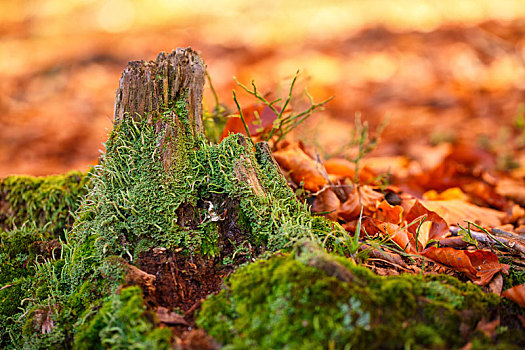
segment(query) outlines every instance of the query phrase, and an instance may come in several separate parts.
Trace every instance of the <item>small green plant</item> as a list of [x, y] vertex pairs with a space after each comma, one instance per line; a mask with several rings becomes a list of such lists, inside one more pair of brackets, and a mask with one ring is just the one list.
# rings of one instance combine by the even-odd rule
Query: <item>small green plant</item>
[[[267, 141], [274, 140], [273, 145], [274, 147], [285, 138], [285, 136], [302, 123], [315, 112], [319, 110], [326, 104], [333, 99], [333, 96], [319, 103], [315, 103], [312, 97], [305, 88], [304, 93], [308, 99], [310, 104], [306, 110], [295, 113], [289, 109], [293, 94], [293, 90], [299, 74], [298, 70], [292, 80], [288, 93], [282, 105], [278, 106], [279, 102], [283, 101], [283, 98], [278, 98], [272, 101], [270, 101], [258, 91], [254, 80], [251, 83], [253, 89], [251, 89], [241, 83], [235, 78], [237, 85], [273, 111], [277, 117], [273, 123], [272, 128], [268, 131], [264, 132], [262, 138]], [[233, 98], [249, 138], [251, 136], [245, 119], [242, 112], [242, 109], [239, 104], [234, 89], [233, 94]], [[257, 115], [258, 120], [255, 121], [255, 125], [260, 125], [260, 119]]]
[[525, 103], [521, 103], [518, 107], [514, 120], [514, 125], [515, 129], [519, 132], [519, 135], [517, 141], [517, 146], [520, 147], [524, 147], [525, 145]]
[[[369, 126], [367, 121], [361, 121], [361, 112], [356, 112], [354, 120], [354, 126], [349, 141], [341, 146], [338, 150], [328, 155], [328, 158], [337, 156], [347, 158], [350, 162], [354, 163], [355, 174], [353, 180], [356, 184], [359, 180], [360, 164], [361, 160], [375, 149], [379, 144], [381, 135], [388, 124], [388, 118], [385, 119], [378, 127], [375, 131], [373, 136], [371, 136]], [[388, 179], [388, 174], [385, 179]]]
[[312, 237], [326, 252], [333, 252], [341, 256], [350, 257], [357, 262], [361, 262], [367, 259], [369, 250], [373, 248], [365, 249], [361, 249], [364, 244], [360, 239], [360, 235], [362, 227], [363, 211], [363, 207], [362, 207], [355, 231], [353, 237], [340, 226], [336, 230], [334, 224], [334, 230], [330, 233], [323, 237]]
[[[510, 250], [510, 247], [509, 247], [505, 244], [499, 240], [492, 234], [487, 230], [479, 225], [473, 222], [465, 220], [466, 223], [467, 221], [468, 226], [468, 230], [470, 234], [470, 225], [471, 225], [477, 228], [483, 232], [488, 236], [495, 242], [499, 244], [503, 247], [509, 250]], [[461, 226], [459, 227], [463, 229]], [[472, 237], [471, 233], [470, 236]]]
[[380, 136], [387, 124], [387, 121], [383, 122], [377, 129], [374, 137], [370, 138], [369, 131], [369, 127], [367, 122], [361, 122], [361, 114], [357, 112], [355, 119], [355, 126], [352, 137], [350, 142], [350, 146], [357, 146], [357, 153], [354, 158], [350, 159], [354, 164], [355, 168], [354, 182], [358, 183], [359, 177], [360, 163], [361, 159], [371, 152], [376, 148], [380, 140]]
[[462, 238], [463, 241], [469, 244], [474, 245], [478, 248], [478, 241], [472, 236], [471, 229], [471, 223], [467, 221], [467, 228], [465, 228], [459, 224], [457, 225], [460, 227], [460, 231], [458, 233]]
[[[418, 251], [418, 245], [419, 241], [418, 241], [421, 229], [422, 226], [427, 219], [427, 214], [426, 214], [420, 219], [413, 220], [416, 221], [416, 220], [420, 221], [416, 230], [416, 234], [415, 239], [414, 237], [416, 251]], [[422, 247], [423, 250], [426, 247]]]
[[525, 132], [525, 103], [522, 103], [518, 106], [517, 111], [514, 120], [514, 127], [519, 131]]

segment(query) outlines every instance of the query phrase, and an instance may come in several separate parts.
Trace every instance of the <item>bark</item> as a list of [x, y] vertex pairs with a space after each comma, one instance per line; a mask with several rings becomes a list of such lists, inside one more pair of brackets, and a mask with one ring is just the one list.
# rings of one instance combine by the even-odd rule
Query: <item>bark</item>
[[132, 118], [144, 118], [147, 114], [151, 116], [162, 112], [169, 104], [185, 94], [190, 120], [194, 128], [194, 133], [202, 133], [202, 97], [206, 67], [200, 56], [190, 48], [178, 48], [167, 55], [162, 51], [155, 61], [130, 61], [122, 74], [116, 94], [114, 113], [115, 123], [119, 123], [127, 112]]

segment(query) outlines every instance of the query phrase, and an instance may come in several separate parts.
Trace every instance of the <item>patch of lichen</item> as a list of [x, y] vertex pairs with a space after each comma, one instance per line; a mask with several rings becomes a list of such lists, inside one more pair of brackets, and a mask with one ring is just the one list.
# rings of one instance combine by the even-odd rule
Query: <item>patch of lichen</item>
[[[339, 349], [350, 348], [455, 348], [463, 346], [472, 335], [478, 321], [484, 316], [490, 318], [496, 310], [500, 299], [496, 296], [483, 293], [478, 287], [460, 282], [453, 278], [441, 275], [433, 276], [407, 275], [387, 277], [379, 277], [362, 267], [352, 265], [347, 259], [331, 256], [318, 250], [305, 255], [299, 251], [292, 253], [278, 254], [267, 260], [260, 261], [241, 268], [229, 278], [226, 288], [217, 295], [210, 297], [204, 302], [197, 323], [220, 342], [231, 348]], [[334, 269], [342, 269], [347, 271], [336, 273]], [[343, 276], [352, 276], [349, 282]]]
[[38, 227], [45, 227], [48, 232], [56, 237], [63, 234], [64, 230], [74, 223], [73, 214], [79, 206], [82, 198], [87, 192], [88, 188], [89, 178], [86, 173], [73, 171], [66, 174], [42, 177], [22, 176], [10, 176], [0, 180], [0, 228], [11, 231], [27, 222], [32, 222]]

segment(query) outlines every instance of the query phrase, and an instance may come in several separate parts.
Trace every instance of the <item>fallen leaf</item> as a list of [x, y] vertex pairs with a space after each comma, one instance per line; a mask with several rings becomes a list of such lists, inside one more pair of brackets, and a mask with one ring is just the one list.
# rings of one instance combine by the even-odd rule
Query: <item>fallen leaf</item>
[[368, 216], [372, 216], [376, 210], [376, 207], [379, 202], [383, 200], [384, 196], [383, 194], [374, 190], [375, 187], [365, 185], [363, 186], [354, 186], [347, 199], [341, 206], [338, 212], [338, 217], [346, 221], [350, 221], [356, 219], [361, 214], [361, 206], [363, 209], [363, 215]]
[[160, 322], [170, 325], [179, 325], [190, 326], [187, 322], [182, 316], [163, 307], [158, 307], [156, 311], [156, 314]]
[[474, 203], [495, 208], [502, 211], [505, 207], [507, 202], [504, 197], [500, 195], [495, 191], [494, 187], [490, 185], [483, 181], [473, 181], [473, 182], [466, 184], [462, 187], [465, 192], [469, 195]]
[[393, 205], [389, 204], [386, 200], [382, 200], [382, 201], [378, 203], [375, 214], [375, 218], [379, 220], [395, 224], [399, 224], [402, 222], [403, 212], [403, 208], [398, 205]]
[[499, 263], [497, 256], [492, 252], [481, 250], [470, 251], [453, 249], [448, 247], [442, 248], [430, 247], [419, 253], [440, 265], [465, 274], [477, 285], [484, 285], [488, 284], [496, 273], [500, 272], [508, 273], [509, 265]]
[[340, 158], [333, 158], [325, 161], [324, 164], [325, 168], [328, 174], [337, 176], [339, 177], [353, 179], [355, 175], [355, 164], [351, 162], [346, 159]]
[[448, 225], [455, 225], [459, 223], [463, 223], [466, 220], [474, 222], [481, 226], [490, 227], [500, 226], [502, 222], [507, 216], [507, 214], [503, 212], [489, 208], [481, 207], [475, 205], [458, 199], [454, 199], [450, 200], [423, 200], [421, 201], [424, 206], [430, 210], [436, 213], [444, 219]]
[[323, 165], [317, 162], [306, 154], [297, 143], [295, 143], [272, 153], [282, 169], [289, 172], [290, 176], [294, 182], [298, 185], [302, 182], [305, 189], [315, 192], [319, 191], [328, 184], [328, 180], [321, 173], [320, 169]]
[[502, 179], [497, 182], [495, 192], [504, 197], [509, 198], [522, 205], [525, 205], [525, 183], [523, 180], [507, 179]]
[[468, 200], [468, 196], [458, 187], [454, 187], [446, 190], [440, 193], [434, 190], [430, 190], [424, 193], [423, 195], [423, 199], [428, 200], [445, 200], [458, 199], [466, 201]]
[[[242, 108], [242, 114], [250, 132], [251, 136], [256, 136], [262, 133], [262, 132], [270, 130], [277, 116], [271, 108], [263, 104], [255, 104]], [[247, 136], [246, 130], [240, 116], [234, 115], [229, 118], [222, 132], [221, 140], [223, 139], [232, 133], [241, 133]]]
[[503, 286], [503, 276], [500, 274], [502, 273], [498, 273], [487, 286], [489, 291], [497, 295], [501, 295]]
[[[324, 162], [325, 169], [329, 175], [338, 179], [348, 179], [354, 182], [355, 174], [355, 164], [346, 159], [342, 158], [333, 158]], [[369, 184], [374, 182], [377, 177], [377, 173], [369, 167], [365, 165], [361, 165], [359, 172], [359, 184]]]
[[[407, 213], [404, 220], [409, 224], [414, 223], [407, 228], [407, 231], [413, 235], [415, 245], [415, 237], [417, 236], [418, 245], [416, 250], [420, 251], [424, 249], [430, 240], [438, 240], [447, 236], [450, 235], [449, 228], [446, 221], [436, 213], [428, 209], [417, 200], [412, 207]], [[424, 219], [422, 218], [426, 217], [425, 221], [421, 224], [413, 222]], [[419, 232], [417, 231], [419, 226]]]
[[416, 251], [410, 241], [411, 236], [406, 230], [395, 224], [380, 221], [370, 217], [365, 217], [362, 221], [362, 231], [366, 231], [367, 234], [372, 236], [378, 233], [383, 236], [389, 237], [394, 242], [403, 250], [408, 253], [412, 253]]
[[328, 188], [323, 191], [317, 195], [312, 206], [312, 211], [316, 213], [327, 213], [323, 215], [330, 219], [335, 221], [337, 218], [337, 211], [340, 207], [341, 203], [339, 199], [335, 193], [331, 188]]
[[520, 306], [525, 307], [525, 284], [522, 284], [508, 289], [502, 293], [502, 296], [510, 299], [514, 301], [520, 305]]
[[477, 179], [476, 173], [483, 169], [491, 167], [495, 164], [495, 156], [477, 147], [466, 144], [458, 144], [452, 146], [448, 154], [441, 163], [431, 170], [422, 173], [408, 182], [415, 187], [419, 187], [423, 190], [433, 189], [439, 191], [443, 191], [449, 188], [456, 187], [461, 187]]
[[486, 337], [491, 337], [495, 335], [496, 328], [500, 325], [500, 321], [499, 317], [492, 321], [488, 321], [483, 317], [478, 323], [476, 327], [476, 329], [484, 333]]
[[[352, 190], [348, 195], [348, 199], [342, 203], [337, 213], [338, 217], [345, 221], [351, 221], [355, 219], [360, 216], [361, 210], [361, 202], [359, 196], [358, 189], [357, 191], [357, 186], [353, 186]], [[365, 208], [363, 208], [364, 213]], [[369, 212], [367, 208], [367, 213]]]

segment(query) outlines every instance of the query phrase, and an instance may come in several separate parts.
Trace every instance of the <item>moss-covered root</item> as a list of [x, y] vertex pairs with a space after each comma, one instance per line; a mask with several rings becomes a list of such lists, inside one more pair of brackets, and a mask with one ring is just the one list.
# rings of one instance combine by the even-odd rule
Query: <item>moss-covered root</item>
[[33, 223], [39, 228], [45, 227], [56, 239], [74, 220], [72, 214], [79, 206], [82, 198], [88, 191], [88, 178], [86, 173], [73, 171], [66, 174], [43, 177], [21, 176], [10, 176], [0, 180], [0, 229], [13, 230], [27, 222]]
[[[496, 295], [483, 293], [478, 287], [443, 275], [424, 276], [410, 275], [379, 277], [363, 267], [353, 265], [345, 259], [329, 255], [304, 244], [293, 253], [275, 255], [270, 259], [257, 262], [238, 270], [229, 280], [224, 290], [206, 300], [198, 317], [198, 324], [228, 348], [247, 349], [299, 349], [428, 348], [443, 349], [463, 347], [470, 339], [477, 339], [477, 344], [490, 342], [475, 328], [482, 318], [489, 319], [495, 317], [499, 299]], [[523, 337], [513, 339], [514, 344], [525, 345]]]

